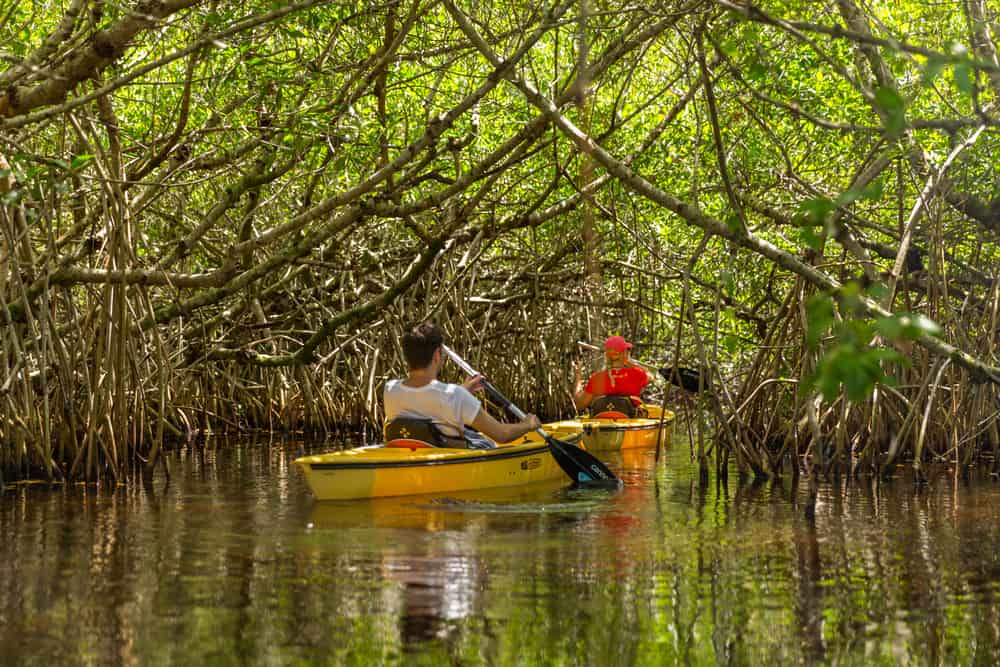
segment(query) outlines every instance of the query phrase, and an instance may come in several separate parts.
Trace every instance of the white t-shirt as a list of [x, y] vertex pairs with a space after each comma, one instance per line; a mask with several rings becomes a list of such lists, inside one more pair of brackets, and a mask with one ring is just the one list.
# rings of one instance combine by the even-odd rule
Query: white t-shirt
[[461, 436], [465, 425], [471, 425], [481, 409], [481, 402], [470, 392], [461, 385], [446, 383], [435, 380], [419, 388], [406, 386], [401, 379], [387, 381], [384, 391], [385, 420], [389, 421], [397, 417], [430, 418], [448, 436]]

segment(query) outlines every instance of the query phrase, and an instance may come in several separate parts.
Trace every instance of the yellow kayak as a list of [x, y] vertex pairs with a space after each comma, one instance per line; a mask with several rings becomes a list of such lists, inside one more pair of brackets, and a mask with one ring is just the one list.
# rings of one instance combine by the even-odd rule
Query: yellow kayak
[[659, 441], [665, 446], [669, 446], [672, 440], [674, 413], [669, 410], [664, 411], [661, 406], [650, 404], [643, 404], [639, 410], [645, 417], [623, 418], [594, 418], [585, 416], [569, 421], [559, 422], [553, 425], [565, 428], [580, 428], [583, 433], [583, 445], [589, 452], [656, 447], [663, 414], [662, 434]]
[[[560, 478], [566, 475], [553, 458], [548, 446], [540, 435], [531, 431], [516, 442], [499, 444], [496, 449], [478, 450], [474, 449], [386, 447], [379, 445], [299, 458], [293, 462], [302, 469], [310, 489], [318, 500], [341, 500], [449, 492], [519, 485]], [[583, 427], [570, 423], [544, 425], [545, 430], [555, 438], [570, 445], [579, 446]]]

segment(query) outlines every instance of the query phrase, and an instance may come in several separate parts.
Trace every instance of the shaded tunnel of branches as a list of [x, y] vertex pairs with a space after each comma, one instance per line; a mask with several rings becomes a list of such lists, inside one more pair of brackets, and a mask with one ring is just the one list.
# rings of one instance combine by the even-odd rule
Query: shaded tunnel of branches
[[702, 0], [621, 5], [587, 0], [533, 4], [414, 0], [356, 4], [351, 2], [243, 3], [236, 8], [195, 0], [109, 4], [72, 2], [8, 6], [0, 24], [6, 69], [0, 71], [0, 318], [0, 468], [6, 477], [119, 478], [156, 463], [166, 445], [218, 430], [264, 428], [332, 432], [380, 427], [382, 383], [405, 372], [397, 338], [406, 325], [428, 317], [442, 323], [454, 345], [522, 405], [550, 419], [572, 414], [570, 364], [581, 352], [576, 344], [619, 332], [637, 342], [636, 357], [654, 364], [698, 368], [713, 390], [688, 393], [663, 385], [650, 396], [678, 407], [703, 470], [729, 466], [756, 477], [806, 473], [889, 474], [899, 464], [995, 462], [999, 444], [996, 339], [1000, 301], [996, 242], [1000, 227], [997, 11], [981, 0], [925, 5], [875, 11], [852, 1], [749, 4]]

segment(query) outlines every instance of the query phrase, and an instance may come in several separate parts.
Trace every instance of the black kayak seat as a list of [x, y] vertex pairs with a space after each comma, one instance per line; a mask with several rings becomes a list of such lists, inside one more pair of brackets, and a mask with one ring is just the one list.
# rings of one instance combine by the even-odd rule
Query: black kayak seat
[[398, 417], [389, 421], [384, 425], [383, 432], [386, 447], [401, 447], [414, 449], [421, 448], [468, 448], [469, 444], [466, 438], [446, 435], [431, 419], [408, 417]]
[[622, 395], [603, 395], [593, 398], [590, 405], [590, 413], [594, 418], [617, 419], [637, 417], [640, 401], [637, 397]]

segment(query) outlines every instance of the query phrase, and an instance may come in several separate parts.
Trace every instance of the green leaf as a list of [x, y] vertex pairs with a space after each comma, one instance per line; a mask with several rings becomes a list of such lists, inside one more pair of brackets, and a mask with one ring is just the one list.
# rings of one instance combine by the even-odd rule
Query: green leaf
[[750, 66], [747, 71], [747, 78], [751, 80], [763, 80], [767, 75], [767, 69], [759, 60], [755, 60]]
[[844, 192], [837, 198], [836, 203], [839, 205], [844, 205], [849, 204], [861, 198], [862, 192], [858, 190], [851, 189]]
[[917, 314], [912, 317], [911, 322], [914, 330], [920, 334], [924, 334], [932, 336], [936, 336], [940, 334], [942, 330], [938, 324], [929, 318], [921, 314]]
[[957, 88], [962, 92], [970, 96], [973, 91], [973, 77], [971, 67], [966, 63], [957, 63], [954, 67], [954, 75]]
[[[869, 344], [874, 334], [874, 329], [868, 321], [861, 319], [849, 319], [841, 322], [837, 329], [837, 337], [841, 342], [846, 343], [860, 347], [864, 347]], [[846, 306], [843, 300], [841, 304], [842, 312], [848, 311], [853, 307], [857, 297], [853, 297], [847, 301]]]
[[819, 197], [802, 201], [799, 205], [798, 210], [793, 217], [793, 222], [800, 226], [824, 226], [827, 216], [838, 207], [833, 200], [825, 197]]
[[930, 57], [923, 69], [921, 77], [921, 83], [925, 86], [930, 85], [940, 74], [947, 67], [947, 60], [936, 57]]
[[860, 364], [850, 366], [845, 369], [843, 380], [845, 391], [847, 396], [851, 401], [858, 402], [867, 398], [874, 387], [874, 383], [873, 379]]
[[867, 200], [879, 200], [884, 196], [885, 186], [883, 179], [879, 178], [868, 184], [861, 192], [861, 198]]
[[875, 92], [875, 102], [882, 110], [890, 113], [895, 112], [901, 112], [905, 109], [905, 104], [902, 98], [894, 88], [885, 86], [880, 86]]
[[825, 401], [830, 402], [834, 401], [839, 393], [840, 383], [838, 379], [832, 376], [826, 375], [820, 375], [817, 379], [816, 383], [822, 394]]
[[924, 335], [936, 336], [941, 333], [941, 327], [931, 319], [921, 314], [899, 313], [875, 320], [874, 328], [888, 340], [909, 339], [917, 339]]
[[888, 340], [896, 340], [902, 337], [904, 329], [902, 324], [897, 316], [881, 317], [875, 321], [874, 326], [878, 333]]
[[69, 166], [71, 170], [75, 171], [81, 168], [91, 161], [93, 160], [94, 156], [90, 154], [81, 154], [73, 157], [71, 161]]
[[801, 227], [799, 231], [799, 237], [803, 244], [812, 249], [818, 252], [823, 251], [824, 237], [821, 233], [817, 233], [813, 227]]
[[[872, 358], [880, 362], [891, 363], [895, 363], [906, 366], [911, 366], [911, 361], [896, 350], [888, 348], [877, 348], [872, 350], [870, 354]], [[887, 378], [891, 376], [883, 376]]]
[[727, 227], [736, 234], [743, 234], [743, 225], [739, 216], [734, 213], [726, 217], [724, 221]]
[[899, 313], [890, 317], [884, 318], [876, 323], [876, 327], [881, 331], [886, 330], [886, 337], [894, 340], [902, 338], [914, 340], [926, 335], [935, 336], [941, 334], [941, 327], [931, 319], [921, 314]]
[[902, 131], [906, 124], [905, 113], [905, 103], [903, 99], [894, 88], [884, 86], [880, 86], [875, 92], [875, 104], [885, 113], [886, 119], [886, 129], [889, 134], [897, 134]]
[[888, 288], [883, 282], [875, 282], [865, 289], [865, 294], [874, 299], [880, 300], [884, 298], [888, 295]]
[[839, 196], [836, 201], [836, 205], [845, 205], [861, 199], [870, 200], [876, 200], [882, 197], [884, 190], [884, 183], [880, 180], [876, 180], [862, 189], [851, 189], [846, 191]]
[[[719, 276], [720, 282], [727, 291], [732, 292], [736, 291], [736, 285], [734, 273], [727, 267], [722, 270]], [[730, 315], [732, 316], [732, 312], [730, 308]]]
[[834, 322], [834, 311], [832, 298], [826, 294], [821, 294], [811, 297], [806, 303], [806, 317], [807, 321], [806, 340], [807, 344], [810, 348], [815, 349], [824, 335]]

